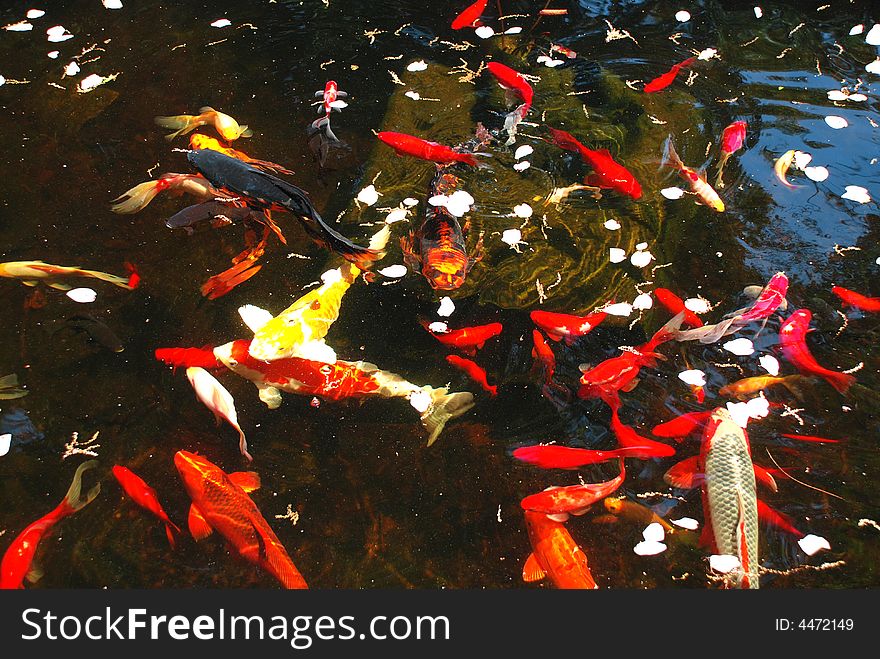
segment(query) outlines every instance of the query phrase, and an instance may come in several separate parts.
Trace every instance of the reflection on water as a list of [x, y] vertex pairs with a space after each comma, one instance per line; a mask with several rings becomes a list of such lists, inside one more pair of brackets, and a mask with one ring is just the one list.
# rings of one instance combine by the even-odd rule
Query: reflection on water
[[[855, 369], [858, 384], [845, 397], [818, 380], [797, 396], [780, 387], [765, 390], [772, 412], [749, 426], [753, 461], [774, 471], [779, 490], [757, 493], [802, 531], [825, 537], [832, 548], [807, 557], [790, 533], [761, 525], [762, 587], [876, 587], [877, 527], [861, 520], [876, 520], [877, 336], [874, 314], [840, 307], [833, 284], [873, 295], [878, 256], [876, 204], [842, 199], [846, 186], [861, 186], [876, 198], [877, 130], [876, 47], [865, 43], [871, 3], [767, 4], [757, 19], [751, 2], [696, 3], [687, 22], [676, 21], [677, 4], [665, 2], [570, 2], [567, 16], [535, 18], [542, 3], [503, 2], [504, 24], [488, 9], [486, 24], [523, 31], [484, 39], [448, 27], [458, 8], [403, 1], [380, 13], [369, 3], [307, 1], [198, 6], [148, 3], [107, 12], [101, 6], [51, 7], [29, 32], [2, 31], [0, 111], [4, 187], [0, 228], [1, 261], [38, 260], [125, 275], [125, 262], [135, 263], [144, 283], [133, 292], [83, 279], [99, 296], [84, 306], [57, 291], [0, 278], [0, 301], [9, 310], [0, 326], [0, 375], [16, 373], [29, 394], [0, 402], [5, 432], [25, 432], [0, 461], [0, 548], [59, 502], [83, 456], [61, 459], [74, 431], [83, 442], [95, 434], [103, 491], [87, 509], [61, 522], [39, 554], [45, 575], [35, 587], [277, 587], [272, 577], [231, 555], [221, 541], [182, 539], [171, 554], [161, 523], [126, 499], [110, 474], [112, 464], [125, 464], [154, 487], [172, 520], [182, 525], [190, 503], [171, 459], [179, 448], [204, 454], [228, 472], [255, 469], [263, 481], [252, 497], [313, 588], [519, 588], [530, 544], [519, 500], [549, 486], [606, 481], [618, 474], [616, 462], [548, 472], [512, 458], [512, 449], [541, 442], [591, 449], [615, 448], [608, 405], [574, 396], [583, 370], [645, 341], [671, 316], [657, 303], [628, 317], [612, 316], [573, 344], [552, 343], [559, 387], [543, 395], [541, 371], [533, 369], [531, 309], [584, 315], [607, 301], [628, 302], [657, 287], [708, 301], [707, 324], [751, 303], [742, 288], [765, 283], [778, 270], [789, 275], [788, 309], [735, 334], [753, 341], [756, 354], [737, 357], [717, 344], [667, 342], [655, 367], [642, 368], [636, 388], [622, 395], [621, 421], [646, 437], [661, 420], [727, 403], [718, 388], [743, 377], [764, 374], [756, 357], [774, 354], [784, 375], [797, 372], [777, 349], [780, 322], [799, 307], [814, 312], [809, 345], [819, 363], [833, 370]], [[410, 404], [399, 399], [324, 401], [284, 393], [279, 410], [267, 410], [252, 384], [225, 371], [216, 374], [232, 395], [255, 461], [244, 463], [229, 425], [216, 426], [182, 374], [153, 359], [155, 348], [217, 346], [249, 335], [236, 310], [249, 303], [278, 314], [338, 262], [314, 244], [290, 216], [276, 215], [288, 244], [269, 236], [258, 273], [215, 301], [202, 298], [199, 287], [254, 242], [243, 225], [170, 229], [164, 223], [192, 200], [162, 193], [136, 215], [113, 214], [110, 203], [130, 187], [168, 172], [189, 173], [183, 137], [169, 143], [153, 117], [197, 112], [203, 105], [220, 109], [255, 131], [233, 147], [287, 168], [324, 218], [361, 245], [406, 197], [419, 201], [393, 232], [382, 267], [405, 263], [399, 238], [421, 225], [434, 167], [427, 161], [395, 156], [373, 133], [394, 130], [452, 146], [471, 141], [479, 121], [501, 139], [484, 147], [486, 167], [455, 166], [461, 185], [476, 201], [463, 223], [468, 251], [483, 234], [484, 253], [459, 290], [434, 292], [419, 272], [352, 286], [327, 337], [340, 359], [372, 362], [413, 382], [474, 392], [476, 406], [450, 423], [430, 449]], [[672, 533], [659, 556], [635, 555], [645, 524], [623, 516], [610, 519], [602, 504], [565, 523], [600, 587], [715, 588], [694, 533]], [[670, 488], [662, 476], [676, 461], [699, 453], [697, 440], [675, 444], [677, 457], [627, 461], [627, 478], [617, 493], [666, 518], [704, 520], [700, 491]], [[723, 214], [694, 203], [692, 194], [670, 201], [659, 190], [688, 185], [670, 168], [659, 166], [668, 135], [686, 164], [714, 178], [722, 130], [736, 119], [748, 122], [745, 145], [724, 166]], [[423, 329], [447, 293], [454, 303], [451, 328], [501, 322], [505, 330], [472, 356], [499, 390], [494, 398], [445, 360], [449, 351]], [[592, 170], [577, 154], [553, 146], [547, 126], [570, 132], [590, 149], [605, 149], [639, 179], [645, 194], [637, 201], [609, 190], [580, 190], [551, 201], [554, 190], [581, 183]], [[530, 76], [535, 98], [512, 147], [504, 147], [503, 117], [515, 104], [481, 67], [490, 57]], [[342, 144], [314, 148], [315, 94], [329, 79], [348, 93], [346, 108], [331, 114], [332, 131]], [[792, 166], [787, 189], [772, 172], [775, 160], [790, 148], [809, 154], [829, 175], [819, 182]], [[663, 91], [646, 95], [641, 87], [693, 53], [706, 54]], [[687, 368], [705, 372], [704, 404], [677, 375]], [[88, 74], [117, 77], [84, 94], [75, 87]], [[45, 29], [63, 24], [75, 37], [47, 43]], [[643, 268], [628, 260], [642, 242], [654, 258]], [[4, 26], [23, 20], [27, 6], [0, 11]], [[372, 206], [354, 200], [371, 183], [380, 195]], [[781, 433], [837, 438], [839, 443], [800, 442]], [[510, 228], [521, 232], [515, 246], [501, 239]], [[627, 259], [612, 264], [609, 249], [623, 249]], [[836, 130], [824, 118], [842, 116], [847, 126]], [[563, 62], [554, 68], [537, 61], [544, 54]], [[517, 160], [515, 148], [528, 144], [534, 152]], [[572, 60], [550, 45], [574, 50]], [[72, 60], [81, 71], [63, 75]]]

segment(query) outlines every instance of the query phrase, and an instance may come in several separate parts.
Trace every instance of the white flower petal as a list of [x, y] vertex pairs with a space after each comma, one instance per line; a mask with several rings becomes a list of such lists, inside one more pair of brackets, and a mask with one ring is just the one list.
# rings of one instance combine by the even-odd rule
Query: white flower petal
[[805, 167], [804, 172], [807, 177], [812, 180], [818, 182], [825, 181], [829, 176], [829, 170], [823, 166], [816, 166], [814, 167]]
[[843, 91], [837, 90], [832, 90], [827, 93], [829, 100], [836, 101], [842, 101], [847, 99], [847, 95], [842, 92]]
[[388, 224], [392, 224], [396, 222], [405, 220], [407, 218], [408, 212], [406, 209], [401, 208], [397, 208], [388, 213], [384, 221]]
[[745, 402], [750, 417], [755, 419], [764, 418], [769, 415], [769, 401], [762, 395]]
[[875, 24], [867, 34], [866, 37], [866, 43], [873, 45], [880, 45], [880, 24]]
[[876, 74], [880, 74], [880, 56], [878, 58], [871, 62], [867, 64], [865, 68], [867, 72]]
[[665, 188], [660, 191], [662, 195], [666, 198], [671, 200], [680, 199], [684, 195], [684, 191], [677, 187], [668, 187], [670, 188]]
[[675, 15], [675, 19], [680, 22], [685, 22], [690, 20], [691, 16], [689, 12], [684, 10], [679, 10]]
[[9, 452], [11, 444], [12, 434], [7, 433], [0, 435], [0, 457], [5, 456]]
[[802, 170], [810, 163], [812, 159], [812, 155], [808, 153], [800, 151], [795, 151], [794, 158], [794, 164], [796, 168]]
[[410, 197], [408, 197], [404, 199], [402, 203], [406, 206], [410, 207], [418, 204], [418, 200], [414, 198]]
[[609, 256], [611, 263], [619, 263], [626, 260], [626, 253], [623, 249], [617, 248], [609, 248]]
[[520, 204], [514, 207], [514, 212], [517, 217], [526, 218], [531, 217], [533, 211], [530, 205], [523, 203], [525, 204]]
[[722, 345], [724, 349], [736, 355], [744, 356], [753, 354], [755, 350], [752, 341], [746, 338], [739, 338], [727, 342]]
[[76, 91], [80, 93], [84, 93], [89, 92], [101, 85], [111, 81], [116, 77], [115, 75], [111, 76], [103, 77], [97, 74], [91, 74], [78, 83]]
[[37, 9], [31, 9], [27, 11], [26, 16], [29, 19], [34, 19], [39, 18], [45, 15], [45, 11]]
[[90, 288], [75, 288], [67, 291], [66, 295], [71, 299], [80, 303], [90, 303], [95, 301], [97, 296], [96, 291]]
[[825, 117], [826, 124], [832, 128], [837, 129], [841, 129], [848, 126], [848, 123], [846, 119], [840, 116], [834, 115], [830, 115]]
[[122, 4], [121, 0], [102, 0], [103, 6], [107, 9], [119, 9], [123, 8], [123, 4]]
[[511, 247], [521, 242], [522, 235], [520, 230], [515, 228], [507, 229], [502, 232], [501, 240], [505, 243], [511, 246]]
[[427, 69], [427, 64], [422, 60], [418, 60], [411, 63], [406, 67], [408, 71], [415, 72], [419, 71], [423, 71]]
[[395, 264], [382, 269], [378, 271], [381, 274], [386, 277], [393, 278], [398, 278], [402, 277], [406, 275], [408, 271], [407, 266], [399, 264]]
[[357, 196], [356, 199], [360, 202], [370, 206], [374, 204], [378, 201], [379, 194], [375, 188], [375, 186], [371, 184], [360, 191]]
[[763, 11], [761, 7], [755, 5], [754, 10], [755, 17], [760, 19], [763, 15]]
[[518, 160], [529, 155], [533, 153], [533, 148], [529, 145], [522, 145], [516, 149], [514, 156], [516, 160]]
[[653, 299], [649, 293], [643, 293], [636, 297], [632, 304], [633, 309], [638, 310], [646, 310], [651, 308], [653, 304]]
[[0, 76], [0, 86], [4, 85], [6, 83], [6, 79], [1, 74]]
[[613, 219], [609, 219], [604, 223], [604, 227], [609, 230], [618, 230], [621, 228], [621, 224], [617, 220]]
[[465, 199], [459, 198], [455, 198], [453, 195], [447, 202], [445, 206], [449, 213], [456, 217], [462, 217], [470, 210], [470, 206]]
[[4, 30], [17, 32], [30, 31], [33, 29], [33, 25], [26, 21], [21, 21], [16, 23], [4, 26]]
[[848, 35], [852, 36], [856, 35], [861, 34], [864, 32], [864, 25], [862, 24], [858, 24], [851, 28]]
[[441, 299], [437, 314], [443, 317], [449, 317], [453, 313], [455, 309], [455, 305], [451, 298], [446, 296]]
[[866, 189], [860, 186], [849, 185], [851, 186], [846, 186], [846, 191], [841, 196], [842, 198], [852, 200], [861, 203], [870, 203], [871, 198]]
[[701, 387], [706, 385], [705, 373], [701, 370], [697, 369], [684, 370], [678, 374], [679, 379], [688, 384], [695, 386]]
[[643, 537], [646, 542], [656, 542], [658, 543], [663, 541], [665, 537], [665, 531], [662, 525], [657, 522], [651, 522], [643, 531]]
[[709, 565], [712, 570], [719, 573], [725, 574], [740, 567], [741, 563], [740, 559], [736, 556], [730, 555], [718, 554], [709, 556]]
[[684, 307], [696, 314], [700, 314], [707, 313], [710, 309], [710, 305], [709, 301], [701, 297], [697, 297], [695, 298], [688, 298], [683, 303]]
[[74, 35], [70, 33], [62, 26], [58, 25], [47, 29], [48, 42], [61, 42], [73, 38]]
[[616, 303], [605, 306], [601, 310], [608, 314], [625, 317], [631, 315], [633, 308], [631, 304], [627, 303]]
[[429, 324], [428, 327], [429, 330], [436, 333], [445, 333], [449, 332], [448, 325], [444, 322], [440, 321], [436, 321]]
[[73, 61], [68, 64], [65, 68], [64, 73], [65, 76], [73, 76], [80, 72], [80, 68], [77, 62]]
[[530, 162], [527, 160], [523, 160], [513, 165], [513, 170], [521, 172], [530, 167]]
[[636, 250], [646, 250], [648, 246], [648, 242], [641, 242], [636, 245]]
[[855, 102], [862, 102], [867, 100], [867, 96], [863, 94], [859, 93], [850, 94], [847, 98], [847, 100]]
[[421, 95], [417, 92], [413, 91], [408, 91], [404, 93], [406, 96], [411, 98], [414, 100], [419, 100]]
[[522, 32], [523, 28], [519, 26], [514, 26], [510, 28], [508, 28], [505, 32], [505, 34], [518, 34]]
[[636, 267], [646, 267], [654, 258], [650, 252], [646, 251], [638, 251], [631, 255], [630, 260], [632, 264]]
[[762, 355], [759, 359], [759, 363], [771, 376], [778, 376], [780, 369], [780, 365], [778, 360], [771, 355]]
[[449, 196], [440, 194], [442, 195], [434, 195], [428, 199], [428, 204], [434, 206], [445, 206], [449, 200]]
[[684, 517], [680, 519], [675, 519], [669, 520], [673, 525], [689, 530], [695, 530], [699, 528], [699, 524], [697, 520], [688, 517]]
[[220, 19], [216, 20], [210, 24], [213, 27], [218, 28], [222, 28], [231, 25], [231, 21], [225, 19]]
[[661, 553], [667, 549], [667, 546], [661, 542], [641, 541], [633, 549], [634, 553], [641, 556], [646, 556], [655, 555]]
[[564, 60], [550, 59], [548, 58], [544, 63], [546, 67], [554, 68], [564, 63]]
[[48, 53], [47, 54], [48, 57], [53, 59], [57, 59], [60, 55], [60, 51], [55, 50], [57, 51], [52, 51]]
[[432, 399], [430, 393], [421, 390], [411, 394], [409, 397], [409, 402], [418, 412], [423, 414], [425, 412], [432, 406]]
[[746, 428], [750, 417], [746, 403], [742, 402], [726, 402], [726, 407], [734, 422], [741, 427]]
[[809, 534], [798, 540], [798, 543], [801, 548], [806, 554], [811, 556], [821, 550], [830, 550], [831, 548], [830, 543], [823, 537], [812, 534]]
[[495, 34], [494, 29], [490, 26], [484, 26], [486, 25], [476, 28], [475, 33], [478, 37], [482, 39], [486, 39], [491, 37]]
[[469, 193], [464, 190], [457, 190], [450, 196], [450, 200], [454, 203], [463, 203], [469, 206], [474, 204], [475, 200]]
[[709, 60], [717, 56], [717, 49], [711, 48], [707, 48], [700, 52], [697, 56], [697, 60]]

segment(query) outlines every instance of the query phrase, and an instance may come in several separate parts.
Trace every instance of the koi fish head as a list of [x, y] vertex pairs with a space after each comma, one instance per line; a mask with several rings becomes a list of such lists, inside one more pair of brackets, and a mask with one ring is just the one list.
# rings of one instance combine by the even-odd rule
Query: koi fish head
[[179, 450], [174, 457], [174, 463], [184, 483], [185, 488], [191, 498], [195, 501], [201, 499], [209, 484], [220, 485], [225, 475], [223, 471], [204, 457], [184, 450]]
[[454, 290], [459, 288], [464, 284], [467, 272], [467, 262], [459, 259], [449, 258], [435, 262], [426, 262], [423, 266], [422, 273], [434, 290]]
[[222, 151], [226, 149], [215, 138], [199, 133], [194, 133], [190, 138], [189, 142], [191, 149], [210, 149], [218, 151]]
[[798, 309], [781, 325], [779, 332], [780, 336], [784, 341], [787, 338], [794, 338], [800, 336], [804, 336], [808, 328], [812, 318], [811, 312], [807, 309]]

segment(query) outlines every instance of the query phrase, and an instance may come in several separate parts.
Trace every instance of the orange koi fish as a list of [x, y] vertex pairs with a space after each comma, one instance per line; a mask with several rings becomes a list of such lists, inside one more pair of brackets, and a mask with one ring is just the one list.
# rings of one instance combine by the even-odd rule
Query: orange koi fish
[[587, 176], [584, 180], [585, 184], [603, 189], [613, 189], [634, 199], [639, 199], [642, 195], [641, 186], [632, 173], [614, 160], [610, 153], [607, 149], [591, 150], [581, 143], [568, 132], [548, 127], [553, 137], [553, 143], [563, 149], [579, 153], [582, 159], [594, 169], [594, 173]]
[[835, 285], [832, 289], [832, 293], [839, 297], [844, 304], [855, 307], [864, 311], [875, 312], [880, 312], [880, 297], [868, 297], [851, 290]]
[[101, 487], [99, 482], [82, 497], [82, 476], [85, 471], [97, 466], [98, 460], [90, 460], [79, 465], [66, 495], [55, 509], [31, 524], [15, 538], [6, 551], [0, 563], [0, 589], [22, 589], [25, 578], [32, 582], [37, 581], [43, 574], [33, 563], [34, 556], [41, 541], [45, 536], [59, 521], [83, 508], [94, 500], [100, 492]]
[[386, 131], [381, 131], [376, 135], [380, 140], [390, 146], [400, 155], [407, 155], [441, 164], [446, 164], [454, 162], [462, 162], [474, 167], [480, 166], [473, 153], [456, 151], [450, 147], [434, 142], [425, 140], [408, 134]]
[[793, 394], [799, 398], [803, 398], [803, 392], [800, 387], [802, 383], [807, 382], [811, 379], [802, 375], [794, 374], [782, 377], [768, 375], [748, 377], [726, 385], [718, 390], [719, 395], [737, 398], [747, 396], [756, 392], [777, 385], [781, 385], [785, 387]]
[[216, 530], [234, 547], [243, 558], [271, 573], [286, 589], [308, 589], [306, 582], [282, 544], [247, 493], [260, 487], [260, 478], [255, 472], [240, 472], [228, 474], [202, 456], [182, 450], [175, 454], [174, 463], [183, 481], [185, 489], [192, 500], [188, 522], [189, 529], [195, 540], [200, 541]]
[[643, 91], [647, 93], [651, 93], [659, 91], [669, 86], [675, 79], [682, 69], [690, 66], [696, 61], [696, 57], [691, 57], [679, 63], [673, 65], [669, 71], [654, 79], [645, 85]]
[[201, 107], [198, 115], [155, 116], [155, 124], [163, 128], [174, 129], [171, 134], [165, 136], [170, 141], [179, 136], [187, 134], [202, 125], [213, 125], [224, 140], [232, 141], [242, 137], [251, 137], [254, 133], [245, 125], [239, 125], [235, 119], [228, 115], [218, 111], [209, 106]]
[[791, 439], [800, 441], [820, 443], [839, 443], [840, 440], [808, 435], [804, 435], [784, 433], [780, 433], [781, 436]]
[[483, 24], [478, 20], [485, 10], [488, 0], [478, 0], [465, 9], [452, 21], [451, 28], [457, 30], [468, 27], [478, 27]]
[[611, 429], [621, 447], [638, 449], [638, 454], [633, 456], [643, 459], [666, 457], [674, 455], [675, 449], [671, 446], [641, 436], [632, 428], [622, 423], [619, 418], [617, 406], [612, 406]]
[[619, 459], [620, 474], [612, 480], [598, 483], [582, 484], [562, 487], [556, 486], [548, 488], [541, 492], [527, 496], [521, 500], [521, 507], [525, 510], [540, 512], [550, 515], [566, 515], [570, 514], [579, 515], [585, 513], [592, 505], [613, 493], [621, 486], [625, 478], [624, 461]]
[[120, 465], [114, 465], [112, 473], [126, 494], [138, 505], [152, 513], [164, 523], [167, 537], [172, 549], [175, 548], [175, 540], [172, 531], [180, 533], [180, 529], [170, 519], [160, 503], [155, 490], [128, 468]]
[[711, 416], [713, 412], [711, 409], [706, 411], [693, 412], [680, 415], [670, 421], [655, 425], [651, 432], [658, 437], [671, 438], [681, 441], [688, 435], [694, 431], [701, 428]]
[[111, 208], [112, 212], [123, 214], [133, 214], [143, 209], [161, 192], [166, 191], [175, 197], [185, 193], [204, 200], [227, 197], [215, 188], [202, 175], [167, 173], [155, 180], [141, 183], [128, 190], [114, 200]]
[[543, 368], [545, 384], [549, 385], [555, 371], [556, 362], [554, 353], [545, 340], [541, 332], [536, 329], [533, 332], [533, 342], [532, 357], [536, 360], [535, 364], [540, 363]]
[[523, 580], [528, 583], [538, 581], [549, 576], [554, 586], [559, 589], [594, 589], [598, 588], [589, 568], [586, 555], [569, 534], [564, 525], [549, 518], [546, 514], [526, 510], [524, 514], [532, 551], [527, 558], [523, 570]]
[[287, 169], [282, 166], [272, 162], [251, 158], [246, 153], [224, 146], [216, 139], [200, 133], [195, 133], [190, 138], [190, 149], [208, 149], [216, 151], [250, 164], [264, 169], [284, 174], [293, 175], [293, 171]]
[[607, 313], [600, 312], [579, 316], [538, 310], [530, 311], [530, 317], [534, 324], [546, 332], [549, 338], [557, 342], [564, 338], [567, 345], [573, 344], [576, 339], [589, 333], [607, 317]]
[[671, 134], [666, 140], [663, 157], [661, 163], [676, 168], [684, 180], [688, 182], [691, 189], [701, 202], [716, 211], [722, 213], [725, 209], [725, 205], [715, 190], [706, 182], [704, 174], [697, 171], [683, 164], [676, 151], [672, 142]]
[[497, 322], [484, 325], [454, 329], [443, 332], [436, 332], [431, 330], [427, 321], [423, 319], [422, 324], [429, 333], [441, 343], [445, 345], [455, 347], [472, 356], [476, 354], [477, 349], [482, 349], [486, 341], [500, 334], [503, 329], [502, 324]]
[[98, 271], [89, 270], [73, 267], [54, 265], [38, 260], [34, 261], [21, 261], [0, 263], [0, 277], [19, 279], [24, 284], [32, 287], [41, 282], [54, 289], [65, 291], [70, 290], [72, 286], [58, 280], [60, 279], [75, 276], [92, 278], [107, 282], [124, 289], [131, 290], [136, 286], [137, 282], [134, 278], [136, 273], [132, 273], [129, 278], [121, 277]]
[[667, 533], [675, 533], [675, 528], [671, 524], [661, 517], [648, 507], [633, 501], [624, 498], [614, 497], [607, 497], [603, 503], [605, 507], [611, 514], [628, 519], [639, 524], [646, 525], [653, 523], [659, 523]]
[[829, 370], [819, 365], [806, 344], [805, 338], [808, 331], [812, 315], [808, 309], [798, 309], [780, 326], [779, 336], [784, 357], [797, 368], [800, 372], [820, 377], [824, 379], [841, 393], [845, 394], [856, 379], [853, 375]]
[[486, 370], [471, 360], [454, 355], [446, 355], [447, 362], [465, 373], [493, 397], [497, 395], [497, 385], [488, 385]]

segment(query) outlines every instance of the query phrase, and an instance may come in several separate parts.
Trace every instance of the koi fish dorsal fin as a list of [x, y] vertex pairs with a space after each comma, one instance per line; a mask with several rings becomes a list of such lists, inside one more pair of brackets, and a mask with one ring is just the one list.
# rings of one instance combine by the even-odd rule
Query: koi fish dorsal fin
[[700, 486], [705, 476], [698, 471], [699, 456], [692, 456], [681, 461], [669, 469], [664, 475], [664, 479], [669, 485], [683, 489], [690, 489]]
[[209, 106], [205, 106], [198, 109], [200, 114], [207, 112], [216, 112], [216, 111], [213, 107]]
[[210, 526], [201, 513], [194, 505], [191, 505], [188, 516], [188, 527], [191, 534], [197, 542], [209, 536], [213, 531], [212, 527]]
[[259, 489], [261, 485], [261, 481], [259, 475], [255, 472], [236, 472], [228, 474], [229, 480], [247, 493]]
[[268, 321], [272, 320], [273, 316], [270, 312], [254, 305], [244, 305], [238, 309], [240, 317], [247, 327], [255, 334], [266, 325]]
[[540, 565], [534, 553], [530, 553], [526, 560], [523, 570], [522, 576], [525, 583], [530, 583], [542, 580], [547, 576], [546, 573]]

